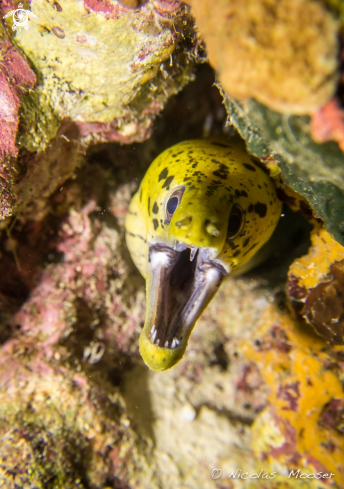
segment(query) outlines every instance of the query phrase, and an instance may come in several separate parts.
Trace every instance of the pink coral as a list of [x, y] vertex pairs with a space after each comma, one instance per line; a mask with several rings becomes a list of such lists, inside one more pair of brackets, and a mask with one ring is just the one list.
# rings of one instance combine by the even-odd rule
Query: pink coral
[[16, 141], [19, 119], [20, 96], [35, 86], [36, 80], [35, 75], [27, 63], [21, 56], [17, 50], [5, 36], [0, 42], [0, 152], [0, 175], [1, 195], [0, 220], [10, 215], [15, 199], [15, 195], [13, 187], [17, 176], [18, 171], [15, 164], [18, 153]]
[[344, 150], [344, 110], [340, 108], [338, 100], [334, 98], [331, 100], [312, 115], [311, 129], [311, 133], [314, 140], [321, 143], [331, 140], [337, 141], [337, 142], [343, 152]]

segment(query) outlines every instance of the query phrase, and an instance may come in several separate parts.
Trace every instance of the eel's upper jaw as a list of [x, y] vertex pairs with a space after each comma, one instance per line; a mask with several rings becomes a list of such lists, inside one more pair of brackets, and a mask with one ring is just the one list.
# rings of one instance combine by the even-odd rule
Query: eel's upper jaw
[[212, 258], [214, 254], [213, 250], [205, 248], [187, 248], [184, 244], [175, 242], [173, 249], [164, 244], [154, 244], [149, 246], [149, 269], [147, 279], [147, 307], [145, 324], [140, 339], [140, 352], [147, 366], [154, 371], [166, 370], [176, 364], [183, 357], [193, 326], [216, 292], [224, 277], [229, 273], [220, 262]]

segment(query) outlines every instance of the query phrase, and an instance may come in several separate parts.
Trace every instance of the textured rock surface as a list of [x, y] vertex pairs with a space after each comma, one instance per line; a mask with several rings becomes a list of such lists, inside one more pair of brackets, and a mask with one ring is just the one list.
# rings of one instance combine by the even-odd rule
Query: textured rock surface
[[[67, 13], [83, 10], [95, 37], [100, 24], [123, 23], [133, 31], [126, 41], [152, 36], [154, 42], [179, 35], [178, 22], [171, 22], [172, 11], [179, 5], [161, 1], [142, 7], [143, 18], [110, 1], [43, 2], [33, 0], [32, 10], [45, 21], [29, 24], [35, 35], [29, 40], [23, 31], [17, 39], [46, 74], [24, 101], [24, 113], [37, 124], [34, 133], [24, 121], [17, 184], [19, 218], [0, 230], [0, 437], [0, 486], [7, 488], [165, 488], [196, 489], [256, 487], [274, 489], [300, 487], [300, 479], [288, 478], [289, 471], [298, 469], [309, 475], [320, 471], [334, 474], [330, 481], [305, 479], [305, 488], [343, 488], [344, 346], [331, 346], [291, 309], [285, 297], [286, 269], [299, 247], [301, 234], [309, 226], [301, 217], [301, 231], [295, 226], [296, 216], [284, 215], [280, 225], [291, 232], [289, 241], [281, 234], [275, 245], [273, 260], [249, 276], [226, 282], [197, 325], [184, 360], [172, 370], [158, 375], [149, 372], [138, 355], [138, 337], [144, 318], [144, 282], [131, 262], [124, 244], [123, 220], [131, 196], [147, 166], [161, 150], [183, 139], [222, 132], [226, 117], [217, 93], [202, 80], [171, 104], [168, 116], [160, 119], [151, 140], [136, 146], [101, 145], [88, 154], [87, 163], [80, 170], [80, 141], [113, 140], [127, 142], [147, 136], [152, 127], [143, 123], [158, 112], [180, 76], [190, 76], [185, 60], [196, 55], [198, 43], [174, 49], [169, 72], [170, 55], [160, 61], [151, 51], [138, 62], [148, 80], [134, 70], [126, 80], [134, 98], [128, 102], [134, 118], [128, 118], [124, 110], [116, 120], [114, 112], [116, 94], [111, 93], [101, 112], [98, 105], [113, 80], [99, 80], [99, 100], [91, 80], [92, 62], [85, 62], [87, 88], [73, 66], [60, 66], [52, 54], [58, 45], [65, 50], [66, 59], [75, 61], [75, 52], [68, 52], [65, 41], [72, 32], [72, 47], [83, 55], [92, 55], [89, 38], [77, 38], [78, 19], [72, 24]], [[230, 117], [244, 135], [252, 152], [266, 158], [273, 171], [305, 196], [338, 240], [342, 239], [342, 154], [334, 144], [315, 145], [309, 135], [309, 119], [280, 115], [253, 101], [241, 104], [226, 99]], [[341, 288], [343, 274], [338, 255], [332, 256], [325, 247], [320, 255], [330, 258], [323, 271], [311, 252], [302, 262], [320, 275], [321, 297], [334, 298], [333, 278]], [[275, 478], [254, 480], [250, 487], [244, 480], [227, 478], [239, 468], [241, 472], [277, 474]], [[76, 74], [79, 86], [60, 85], [59, 73]], [[109, 66], [109, 31], [104, 27], [104, 66]], [[36, 39], [44, 39], [44, 54], [50, 63], [42, 63]], [[99, 117], [115, 117], [112, 122], [91, 118], [95, 106]], [[211, 480], [212, 468], [223, 469], [219, 479]], [[325, 234], [331, 249], [343, 249]], [[313, 300], [309, 312], [316, 318], [317, 304]], [[92, 97], [83, 99], [81, 91], [88, 89]], [[122, 20], [125, 11], [132, 21]], [[149, 78], [159, 65], [155, 79]], [[37, 155], [31, 151], [46, 148]], [[6, 1], [6, 10], [14, 7]], [[288, 192], [286, 200], [295, 198]]]
[[288, 296], [300, 314], [314, 327], [318, 334], [333, 343], [343, 344], [344, 340], [344, 248], [332, 239], [324, 229], [317, 227], [312, 234], [312, 247], [308, 254], [295, 261], [289, 269], [287, 286]]
[[16, 139], [19, 121], [19, 115], [20, 97], [35, 85], [36, 79], [35, 75], [27, 63], [21, 56], [19, 52], [12, 44], [7, 36], [2, 24], [0, 22], [0, 58], [1, 62], [0, 81], [0, 95], [1, 99], [0, 108], [0, 195], [1, 199], [0, 212], [0, 219], [2, 219], [11, 213], [12, 208], [15, 203], [14, 184], [20, 170], [16, 163], [16, 159], [18, 155], [18, 149], [16, 145]]
[[[173, 143], [180, 126], [178, 120], [179, 104], [170, 114], [172, 126], [163, 119], [154, 139], [136, 147], [103, 146], [89, 154], [89, 162], [51, 200], [52, 213], [40, 223], [19, 223], [12, 229], [12, 244], [2, 237], [0, 287], [2, 306], [2, 346], [0, 352], [0, 426], [3, 442], [0, 448], [3, 487], [23, 486], [32, 487], [159, 488], [243, 488], [246, 481], [227, 479], [231, 471], [276, 473], [276, 479], [253, 481], [257, 488], [299, 487], [299, 479], [287, 479], [288, 471], [299, 468], [306, 473], [329, 471], [335, 473], [331, 486], [307, 479], [305, 487], [342, 487], [344, 483], [342, 454], [343, 450], [343, 347], [331, 348], [304, 323], [293, 320], [284, 300], [283, 289], [286, 276], [279, 265], [288, 261], [281, 247], [277, 250], [275, 259], [254, 274], [226, 282], [195, 328], [185, 359], [171, 371], [153, 375], [143, 364], [138, 353], [138, 337], [144, 318], [144, 282], [131, 262], [124, 246], [123, 223], [130, 196], [145, 168], [162, 145]], [[184, 119], [198, 132], [209, 114], [197, 105], [197, 126], [192, 126], [194, 110], [190, 95], [195, 89], [191, 87], [182, 100], [191, 106]], [[171, 141], [161, 141], [161, 131], [166, 131], [176, 123]], [[211, 471], [214, 467], [223, 469], [221, 477], [213, 481]], [[15, 245], [20, 272], [16, 268], [10, 245]], [[289, 229], [294, 217], [283, 226]], [[271, 281], [271, 273], [280, 278]]]
[[[144, 293], [136, 289], [127, 264], [118, 251], [121, 240], [121, 229], [118, 224], [123, 221], [123, 203], [129, 199], [131, 187], [115, 186], [115, 181], [108, 173], [89, 167], [78, 181], [67, 184], [67, 189], [56, 194], [53, 204], [58, 224], [55, 229], [50, 217], [43, 225], [26, 228], [26, 233], [30, 235], [29, 241], [17, 243], [17, 262], [20, 266], [20, 274], [4, 274], [2, 281], [2, 311], [10, 312], [8, 307], [11, 294], [8, 284], [12, 282], [14, 296], [21, 291], [18, 287], [19, 277], [27, 290], [31, 290], [29, 297], [20, 308], [12, 300], [12, 310], [18, 309], [11, 317], [2, 314], [2, 333], [9, 320], [11, 338], [3, 345], [0, 354], [0, 428], [2, 439], [0, 451], [0, 479], [3, 487], [97, 488], [102, 487], [155, 487], [150, 482], [152, 472], [148, 464], [150, 448], [132, 432], [123, 401], [116, 385], [117, 375], [136, 354], [136, 344], [144, 309]], [[39, 246], [34, 247], [35, 227], [41, 237]], [[98, 207], [105, 195], [108, 209]], [[97, 189], [92, 188], [92, 183], [97, 178]], [[7, 261], [6, 253], [2, 262]], [[45, 270], [41, 273], [43, 262]]]
[[326, 103], [335, 92], [338, 79], [338, 44], [337, 37], [339, 24], [321, 2], [306, 0], [244, 0], [225, 0], [214, 2], [206, 0], [191, 0], [192, 12], [206, 43], [210, 63], [217, 72], [221, 83], [226, 93], [238, 100], [253, 98], [270, 108], [277, 111], [298, 114], [309, 114]]
[[15, 41], [30, 59], [40, 76], [40, 83], [35, 91], [23, 102], [23, 118], [25, 130], [20, 139], [20, 144], [30, 151], [43, 150], [49, 141], [55, 137], [63, 119], [73, 121], [78, 137], [99, 134], [98, 139], [127, 142], [143, 139], [148, 136], [151, 123], [151, 116], [158, 113], [169, 95], [178, 91], [191, 78], [191, 66], [181, 61], [177, 43], [181, 35], [171, 26], [189, 20], [176, 1], [173, 11], [156, 10], [152, 4], [145, 5], [139, 10], [132, 10], [113, 1], [103, 3], [83, 1], [71, 2], [62, 0], [58, 4], [39, 0], [32, 0], [30, 9], [38, 16], [39, 21], [31, 20], [29, 31], [21, 30], [17, 35]]
[[157, 487], [151, 482], [152, 470], [147, 461], [149, 450], [143, 455], [146, 446], [135, 434], [131, 428], [120, 394], [113, 389], [112, 395], [106, 393], [96, 385], [90, 385], [88, 377], [83, 374], [73, 374], [61, 366], [48, 365], [42, 355], [30, 349], [30, 359], [24, 357], [23, 346], [13, 345], [13, 350], [9, 349], [1, 357], [0, 373], [1, 377], [0, 394], [0, 430], [2, 441], [0, 452], [0, 485], [5, 488], [59, 488], [68, 489], [77, 488], [134, 487]]
[[[37, 76], [36, 88], [21, 98], [21, 124], [17, 136], [19, 101], [16, 91], [20, 80], [22, 85], [21, 94], [34, 85], [35, 77], [23, 60], [18, 63], [17, 76], [11, 79], [11, 71], [3, 83], [9, 82], [9, 88], [4, 87], [4, 95], [7, 89], [16, 94], [10, 104], [2, 106], [3, 117], [15, 121], [6, 129], [11, 131], [1, 143], [1, 152], [7, 154], [0, 217], [11, 216], [15, 205], [16, 213], [40, 220], [48, 212], [47, 199], [75, 170], [82, 160], [80, 155], [89, 144], [101, 141], [118, 141], [124, 143], [144, 140], [150, 136], [154, 119], [161, 110], [170, 96], [176, 93], [193, 78], [194, 61], [198, 56], [200, 45], [187, 10], [177, 2], [148, 3], [135, 10], [114, 1], [101, 2], [88, 0], [51, 2], [32, 0], [29, 8], [39, 19], [31, 17], [28, 30], [20, 29], [12, 40], [27, 58]], [[11, 0], [5, 0], [0, 7], [1, 14], [9, 12], [18, 5]], [[10, 15], [6, 20], [7, 33], [13, 36], [12, 26], [13, 21]], [[12, 52], [17, 52], [9, 41], [3, 41], [2, 52], [11, 46]], [[28, 84], [26, 71], [32, 74]], [[4, 64], [9, 67], [8, 55]]]

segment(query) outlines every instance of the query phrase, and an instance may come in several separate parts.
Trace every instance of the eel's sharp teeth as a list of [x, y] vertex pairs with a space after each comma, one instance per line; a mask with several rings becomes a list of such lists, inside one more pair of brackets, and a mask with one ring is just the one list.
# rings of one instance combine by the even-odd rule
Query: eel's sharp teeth
[[154, 343], [157, 335], [157, 333], [156, 329], [152, 335], [151, 340], [152, 343]]
[[198, 250], [198, 248], [193, 246], [190, 249], [190, 261], [194, 261], [193, 260]]
[[168, 341], [166, 341], [164, 346], [166, 347], [164, 348], [168, 348]]
[[175, 337], [172, 342], [172, 343], [171, 347], [174, 348], [178, 346], [179, 344], [179, 342]]
[[160, 339], [157, 339], [156, 344], [157, 345], [161, 344], [160, 343]]
[[154, 332], [155, 330], [155, 325], [153, 325], [150, 331], [151, 336]]

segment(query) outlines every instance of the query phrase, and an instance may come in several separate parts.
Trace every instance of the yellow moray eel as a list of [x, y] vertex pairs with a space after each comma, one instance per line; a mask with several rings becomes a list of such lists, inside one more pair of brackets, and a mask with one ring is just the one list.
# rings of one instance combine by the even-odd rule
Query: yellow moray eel
[[146, 279], [146, 291], [147, 303], [145, 324], [140, 337], [140, 352], [145, 363], [154, 371], [161, 371], [172, 367], [183, 357], [193, 327], [227, 275], [237, 275], [249, 269], [257, 252], [269, 239], [275, 228], [281, 214], [281, 204], [277, 197], [273, 183], [261, 166], [260, 162], [247, 153], [243, 141], [235, 138], [229, 141], [220, 139], [191, 140], [180, 143], [163, 152], [153, 161], [131, 201], [125, 223], [127, 245], [134, 263]]

